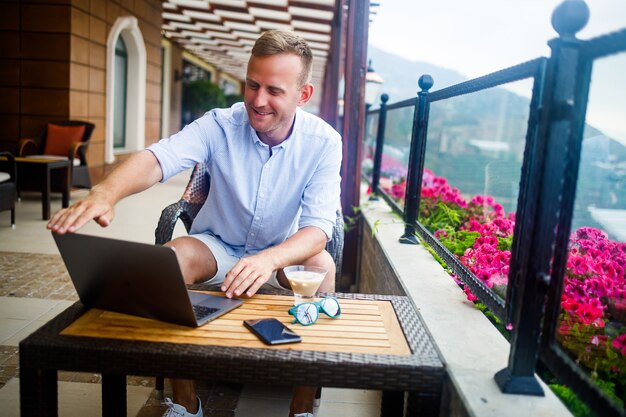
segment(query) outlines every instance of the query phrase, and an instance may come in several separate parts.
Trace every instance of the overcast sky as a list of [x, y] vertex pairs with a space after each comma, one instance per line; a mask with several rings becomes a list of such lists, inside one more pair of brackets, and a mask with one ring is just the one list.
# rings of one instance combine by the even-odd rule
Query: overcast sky
[[[376, 0], [380, 3], [369, 29], [369, 42], [379, 48], [414, 61], [423, 61], [457, 71], [470, 78], [476, 77], [541, 56], [549, 56], [550, 52], [547, 41], [558, 36], [551, 25], [551, 13], [562, 0], [436, 0], [426, 1], [404, 0]], [[622, 53], [596, 67], [591, 91], [588, 120], [619, 137], [626, 146], [626, 60], [626, 54]], [[626, 0], [586, 0], [591, 12], [587, 26], [577, 35], [582, 40], [626, 27]]]

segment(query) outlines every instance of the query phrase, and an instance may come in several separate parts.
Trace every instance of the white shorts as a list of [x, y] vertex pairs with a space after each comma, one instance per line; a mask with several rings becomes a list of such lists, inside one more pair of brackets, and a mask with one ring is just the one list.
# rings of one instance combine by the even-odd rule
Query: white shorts
[[[197, 239], [204, 243], [211, 251], [217, 263], [217, 271], [215, 276], [205, 281], [205, 284], [215, 285], [223, 283], [225, 276], [239, 260], [239, 257], [228, 254], [224, 246], [224, 243], [217, 237], [205, 233], [203, 234], [199, 234], [189, 235], [189, 236]], [[287, 289], [280, 284], [277, 278], [277, 272], [274, 271], [267, 282], [262, 286], [271, 289], [279, 289], [283, 290]]]

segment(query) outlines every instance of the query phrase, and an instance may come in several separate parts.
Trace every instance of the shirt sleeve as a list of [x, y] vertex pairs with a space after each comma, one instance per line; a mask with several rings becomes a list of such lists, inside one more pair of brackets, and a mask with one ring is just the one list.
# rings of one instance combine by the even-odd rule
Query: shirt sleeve
[[163, 175], [161, 182], [163, 182], [182, 171], [193, 167], [198, 163], [208, 163], [212, 155], [211, 148], [212, 148], [210, 140], [212, 136], [210, 132], [217, 132], [213, 129], [220, 129], [212, 112], [210, 112], [186, 126], [179, 132], [154, 144], [150, 145], [147, 149], [154, 154], [160, 165]]
[[341, 139], [330, 141], [325, 153], [321, 155], [320, 162], [311, 179], [305, 188], [302, 200], [302, 210], [299, 221], [299, 229], [310, 226], [314, 226], [323, 230], [327, 237], [327, 241], [331, 239], [333, 234], [333, 230], [336, 220], [336, 212], [340, 207], [340, 185], [341, 179], [340, 175], [342, 156], [342, 152]]

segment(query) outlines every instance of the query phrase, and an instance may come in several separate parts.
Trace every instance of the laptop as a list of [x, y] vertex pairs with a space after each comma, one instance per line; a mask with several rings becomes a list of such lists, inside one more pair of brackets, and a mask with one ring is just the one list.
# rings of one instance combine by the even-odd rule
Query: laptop
[[52, 234], [81, 301], [85, 306], [134, 315], [192, 327], [200, 326], [240, 306], [244, 301], [187, 290], [174, 250], [169, 247], [146, 244], [72, 233], [62, 235]]

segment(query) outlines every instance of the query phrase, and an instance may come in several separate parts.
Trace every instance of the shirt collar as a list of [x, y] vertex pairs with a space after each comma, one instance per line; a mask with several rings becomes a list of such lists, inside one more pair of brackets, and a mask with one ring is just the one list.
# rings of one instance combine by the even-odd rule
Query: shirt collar
[[[277, 145], [271, 148], [282, 148], [287, 149], [290, 145], [293, 140], [291, 139], [295, 136], [296, 132], [300, 127], [302, 123], [302, 111], [299, 106], [296, 109], [295, 118], [292, 129], [290, 134], [284, 141]], [[266, 143], [262, 142], [259, 137], [257, 132], [252, 127], [248, 120], [248, 125], [251, 132], [252, 138], [256, 145], [258, 143], [263, 146], [270, 147]], [[246, 111], [246, 119], [248, 117]]]

